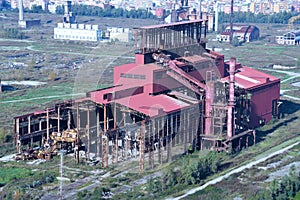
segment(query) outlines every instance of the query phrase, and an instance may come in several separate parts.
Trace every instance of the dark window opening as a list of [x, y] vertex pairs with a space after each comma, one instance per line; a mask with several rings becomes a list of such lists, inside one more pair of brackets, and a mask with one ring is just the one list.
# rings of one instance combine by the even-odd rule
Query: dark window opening
[[120, 76], [122, 78], [128, 78], [135, 79], [139, 79], [143, 80], [147, 78], [146, 77], [145, 75], [135, 74], [129, 74], [121, 73]]

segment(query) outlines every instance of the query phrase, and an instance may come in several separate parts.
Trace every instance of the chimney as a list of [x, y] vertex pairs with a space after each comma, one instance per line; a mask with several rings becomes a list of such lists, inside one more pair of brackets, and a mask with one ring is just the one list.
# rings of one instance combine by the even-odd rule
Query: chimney
[[214, 29], [215, 27], [215, 32], [218, 32], [218, 13], [219, 15], [218, 11], [219, 13], [219, 8], [218, 1], [216, 1], [215, 4], [215, 25]]
[[68, 0], [64, 6], [64, 14], [67, 15], [69, 14], [69, 2]]
[[228, 104], [227, 125], [227, 137], [229, 137], [229, 138], [233, 136], [235, 131], [234, 113], [234, 94], [235, 76], [236, 60], [235, 58], [231, 58], [230, 60], [229, 75], [230, 73], [229, 82], [229, 97]]
[[24, 21], [24, 17], [23, 4], [23, 0], [19, 0], [19, 21]]

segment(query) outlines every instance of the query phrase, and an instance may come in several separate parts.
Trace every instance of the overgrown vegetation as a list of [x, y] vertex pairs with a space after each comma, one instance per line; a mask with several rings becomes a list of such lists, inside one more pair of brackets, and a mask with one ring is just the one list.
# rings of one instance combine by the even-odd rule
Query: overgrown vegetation
[[162, 189], [165, 190], [169, 188], [178, 184], [182, 184], [187, 185], [196, 184], [200, 183], [200, 181], [217, 172], [220, 166], [222, 158], [224, 154], [215, 152], [210, 150], [207, 155], [198, 159], [194, 159], [190, 156], [183, 157], [174, 167], [168, 168], [162, 177]]
[[41, 169], [31, 170], [32, 164], [24, 168], [24, 163], [13, 163], [7, 162], [9, 163], [0, 163], [0, 186], [3, 187], [0, 193], [0, 199], [5, 199], [9, 200], [14, 199], [40, 199], [42, 193], [33, 191], [41, 190], [42, 186], [52, 184], [55, 182], [55, 177], [57, 176], [58, 170], [52, 170], [47, 164], [47, 170], [44, 170], [42, 165], [37, 168]]
[[284, 176], [280, 181], [276, 179], [274, 179], [271, 183], [268, 188], [270, 188], [262, 191], [257, 194], [254, 199], [259, 200], [276, 200], [293, 199], [297, 193], [298, 192], [300, 191], [300, 173], [296, 173], [295, 166], [293, 166], [288, 176]]
[[77, 193], [76, 200], [85, 200], [83, 199], [96, 200], [103, 199], [108, 196], [110, 195], [110, 189], [108, 188], [102, 187], [99, 187], [95, 188], [92, 192], [85, 190], [81, 191]]
[[0, 170], [0, 186], [3, 186], [13, 180], [16, 180], [24, 178], [30, 175], [31, 175], [30, 170], [24, 168], [20, 168], [14, 167], [12, 168], [5, 168]]
[[207, 177], [212, 175], [218, 172], [221, 166], [221, 161], [226, 158], [226, 153], [209, 152], [203, 151], [205, 152], [194, 152], [193, 154], [187, 155], [172, 163], [162, 170], [162, 174], [157, 177], [149, 177], [146, 184], [140, 187], [136, 187], [125, 194], [123, 193], [117, 194], [113, 196], [116, 199], [145, 199], [161, 197], [172, 194], [176, 193], [181, 192], [183, 188], [194, 185], [202, 183]]
[[4, 38], [13, 39], [25, 39], [25, 35], [24, 32], [23, 32], [17, 28], [5, 28], [1, 27], [3, 28], [1, 32], [0, 33], [0, 37]]

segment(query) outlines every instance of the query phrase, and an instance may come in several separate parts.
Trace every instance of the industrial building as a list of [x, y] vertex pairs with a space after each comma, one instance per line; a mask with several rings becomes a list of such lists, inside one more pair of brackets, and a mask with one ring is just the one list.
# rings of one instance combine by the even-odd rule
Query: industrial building
[[[255, 143], [255, 128], [269, 122], [273, 117], [277, 117], [280, 94], [280, 79], [248, 67], [244, 67], [233, 58], [226, 62], [222, 54], [206, 49], [207, 20], [188, 21], [143, 27], [134, 29], [135, 47], [135, 55], [136, 59], [134, 63], [114, 67], [114, 86], [107, 88], [88, 92], [84, 98], [67, 101], [41, 111], [37, 111], [21, 116], [15, 117], [15, 143], [19, 152], [23, 148], [37, 144], [41, 146], [50, 145], [54, 149], [65, 148], [74, 150], [78, 162], [80, 149], [84, 150], [89, 159], [100, 160], [103, 167], [139, 156], [140, 170], [143, 171], [146, 163], [147, 167], [151, 168], [174, 159], [175, 154], [187, 153], [188, 149], [209, 149], [219, 151], [238, 150], [245, 146]], [[73, 138], [67, 142], [62, 136]]]
[[276, 36], [276, 41], [278, 44], [285, 45], [300, 45], [300, 30], [293, 30], [295, 31], [290, 31], [286, 33], [281, 36]]
[[54, 31], [54, 39], [70, 40], [89, 41], [100, 41], [102, 38], [102, 32], [99, 28], [98, 25], [84, 24], [79, 24], [76, 22], [76, 18], [74, 14], [71, 11], [71, 1], [67, 1], [67, 4], [65, 4], [64, 9], [65, 14], [64, 15], [63, 22], [58, 23], [56, 28], [55, 26]]
[[[254, 41], [259, 39], [259, 28], [253, 25], [233, 25], [233, 38], [236, 37], [241, 42], [249, 42]], [[223, 31], [218, 35], [217, 36], [217, 40], [221, 42], [230, 42], [230, 25], [227, 25]]]
[[122, 42], [129, 42], [133, 40], [133, 37], [131, 29], [127, 28], [117, 27], [108, 27], [107, 30], [110, 41], [117, 41], [115, 40]]
[[55, 26], [54, 31], [54, 39], [76, 40], [85, 41], [100, 41], [102, 38], [102, 32], [99, 28], [98, 25], [82, 24], [58, 23], [56, 28]]

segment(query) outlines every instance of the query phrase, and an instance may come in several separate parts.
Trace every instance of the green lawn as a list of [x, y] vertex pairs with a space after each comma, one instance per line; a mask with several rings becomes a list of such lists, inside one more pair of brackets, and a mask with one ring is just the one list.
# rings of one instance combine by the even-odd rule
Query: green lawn
[[11, 168], [0, 168], [0, 186], [4, 185], [8, 183], [12, 180], [24, 179], [25, 178], [31, 175], [31, 170], [25, 168], [21, 168], [13, 167]]

